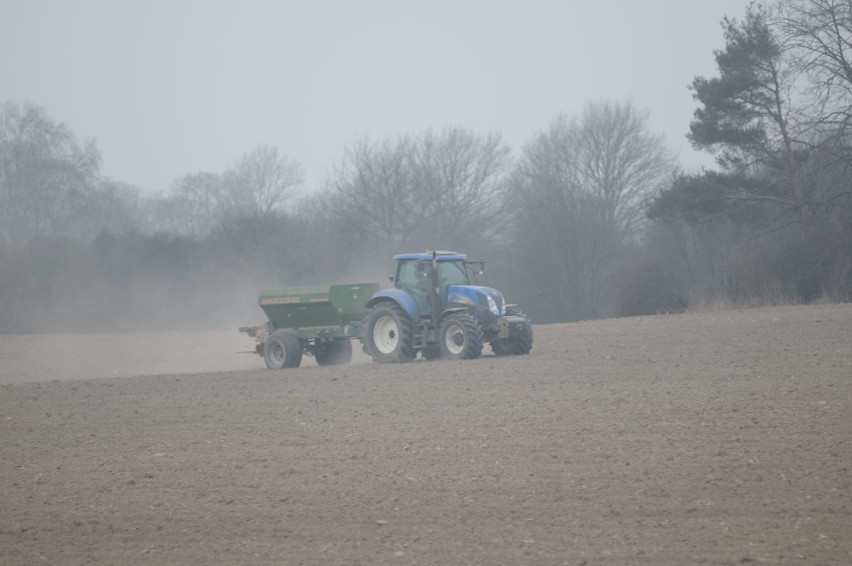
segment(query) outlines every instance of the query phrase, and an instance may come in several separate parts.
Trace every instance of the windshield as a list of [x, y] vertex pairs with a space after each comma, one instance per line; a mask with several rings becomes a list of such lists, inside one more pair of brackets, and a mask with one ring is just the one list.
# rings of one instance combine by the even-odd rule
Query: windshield
[[451, 285], [467, 285], [469, 282], [464, 263], [461, 261], [444, 261], [438, 263], [438, 272], [439, 286], [444, 287]]

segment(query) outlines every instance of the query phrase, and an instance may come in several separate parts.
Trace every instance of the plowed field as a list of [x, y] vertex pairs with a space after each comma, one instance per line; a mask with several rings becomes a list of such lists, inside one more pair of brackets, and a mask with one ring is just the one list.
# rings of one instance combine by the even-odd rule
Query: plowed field
[[233, 353], [254, 347], [250, 339], [236, 333], [111, 334], [70, 336], [0, 336], [0, 564], [571, 564], [852, 564], [852, 305], [823, 305], [702, 313], [538, 326], [531, 356], [382, 366], [359, 359], [351, 366], [324, 368], [308, 363], [296, 370], [268, 371], [259, 357]]

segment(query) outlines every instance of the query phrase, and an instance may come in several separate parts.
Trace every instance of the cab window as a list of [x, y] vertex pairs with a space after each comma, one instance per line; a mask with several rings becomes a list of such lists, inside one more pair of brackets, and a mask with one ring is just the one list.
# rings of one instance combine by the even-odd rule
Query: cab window
[[409, 261], [404, 261], [400, 263], [396, 281], [396, 287], [404, 289], [410, 289], [418, 286], [419, 278], [416, 267], [416, 263], [413, 259]]
[[462, 261], [447, 261], [445, 262], [439, 262], [438, 270], [439, 278], [439, 285], [443, 288], [450, 285], [468, 285], [468, 279], [464, 264]]

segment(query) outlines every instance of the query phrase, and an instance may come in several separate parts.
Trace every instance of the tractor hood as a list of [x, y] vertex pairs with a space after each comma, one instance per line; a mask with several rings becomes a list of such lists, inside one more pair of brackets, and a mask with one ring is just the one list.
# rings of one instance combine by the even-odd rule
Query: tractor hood
[[485, 309], [489, 311], [496, 316], [501, 316], [505, 314], [505, 301], [501, 292], [495, 289], [483, 286], [465, 285], [450, 285], [447, 289], [447, 299], [448, 303], [463, 304]]

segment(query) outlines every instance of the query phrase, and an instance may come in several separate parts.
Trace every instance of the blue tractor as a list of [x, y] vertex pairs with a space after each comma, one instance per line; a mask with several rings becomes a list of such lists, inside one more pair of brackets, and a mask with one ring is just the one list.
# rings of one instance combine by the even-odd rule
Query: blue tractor
[[469, 261], [461, 253], [432, 251], [424, 253], [410, 253], [393, 256], [397, 266], [393, 288], [376, 292], [366, 304], [370, 310], [365, 322], [364, 349], [378, 363], [400, 363], [412, 361], [420, 353], [425, 359], [477, 359], [480, 355], [486, 341], [496, 355], [521, 355], [530, 353], [533, 342], [533, 331], [529, 318], [513, 305], [507, 305], [501, 291], [475, 284], [476, 277], [484, 274], [485, 261]]

